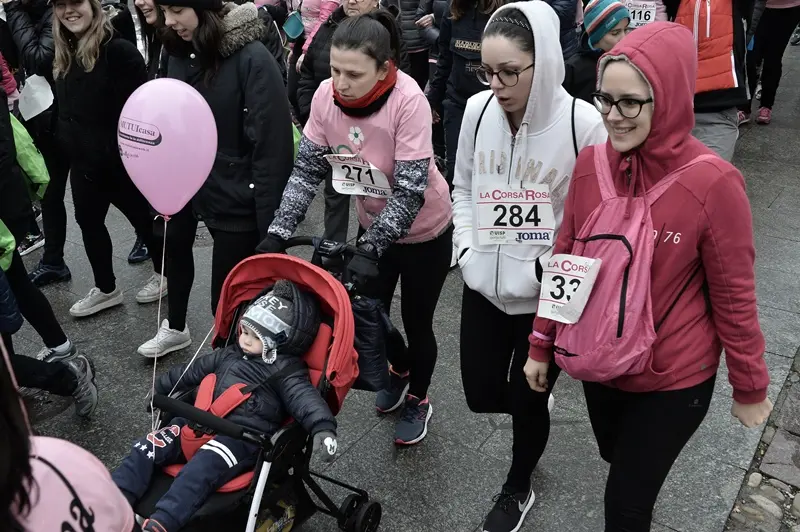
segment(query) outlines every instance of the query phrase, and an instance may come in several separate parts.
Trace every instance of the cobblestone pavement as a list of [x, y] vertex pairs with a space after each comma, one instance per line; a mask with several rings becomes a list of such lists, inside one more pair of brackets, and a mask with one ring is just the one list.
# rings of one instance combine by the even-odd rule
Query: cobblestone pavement
[[[743, 128], [735, 161], [746, 177], [754, 216], [757, 251], [757, 285], [761, 320], [767, 339], [766, 359], [773, 377], [769, 395], [779, 405], [762, 440], [762, 430], [747, 430], [730, 417], [731, 391], [723, 366], [708, 417], [676, 463], [656, 507], [654, 531], [719, 532], [727, 526], [731, 530], [798, 531], [796, 525], [800, 510], [793, 496], [800, 486], [800, 389], [792, 367], [800, 342], [800, 139], [797, 118], [800, 107], [800, 48], [788, 49], [772, 126]], [[435, 326], [441, 353], [430, 393], [435, 412], [426, 441], [410, 449], [396, 449], [392, 442], [394, 417], [377, 417], [369, 393], [351, 392], [340, 415], [340, 455], [326, 472], [365, 489], [384, 504], [383, 532], [470, 532], [478, 528], [504, 478], [510, 459], [510, 422], [505, 415], [473, 415], [466, 406], [460, 381], [458, 351], [461, 282], [458, 272], [449, 275], [438, 309]], [[70, 217], [66, 258], [73, 272], [73, 281], [44, 289], [73, 342], [96, 362], [101, 403], [92, 421], [79, 422], [63, 400], [45, 403], [35, 428], [43, 434], [64, 438], [86, 447], [112, 469], [127, 452], [132, 441], [148, 431], [150, 419], [142, 404], [151, 382], [152, 364], [136, 354], [137, 346], [152, 336], [157, 328], [156, 305], [137, 305], [133, 295], [152, 273], [148, 265], [130, 266], [125, 260], [134, 238], [132, 229], [120, 214], [112, 209], [107, 221], [115, 246], [114, 266], [126, 299], [124, 305], [85, 320], [70, 319], [67, 308], [92, 287], [92, 277], [74, 218]], [[579, 384], [562, 375], [557, 385], [550, 444], [533, 478], [538, 498], [523, 531], [597, 531], [603, 529], [603, 490], [607, 468], [598, 456]], [[195, 344], [158, 362], [160, 370], [188, 361], [212, 325], [209, 307], [210, 238], [202, 230], [195, 246], [196, 278], [187, 320]], [[40, 340], [26, 324], [17, 343], [20, 353], [34, 355], [40, 347]], [[320, 233], [322, 202], [317, 201], [298, 234]], [[302, 530], [324, 532], [337, 529], [330, 518], [316, 516]], [[40, 257], [38, 251], [25, 259], [30, 268]]]

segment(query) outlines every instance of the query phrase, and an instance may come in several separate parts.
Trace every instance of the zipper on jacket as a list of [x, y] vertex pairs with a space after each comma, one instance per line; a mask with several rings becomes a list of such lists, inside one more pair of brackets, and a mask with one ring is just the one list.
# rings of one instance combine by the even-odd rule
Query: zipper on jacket
[[[502, 302], [502, 301], [499, 295], [499, 275], [500, 255], [500, 251], [501, 245], [498, 245], [495, 276], [495, 295], [498, 301]], [[514, 151], [515, 147], [516, 135], [512, 135], [511, 148], [509, 164], [509, 170], [507, 182], [510, 185], [514, 165], [513, 164], [513, 159]]]
[[706, 23], [706, 38], [710, 38], [712, 36], [710, 35], [711, 29], [711, 0], [706, 0], [706, 14], [707, 18]]
[[696, 0], [695, 11], [694, 9], [693, 26], [693, 34], [695, 42], [696, 47], [699, 47], [699, 36], [698, 38], [699, 30], [699, 21], [701, 5], [702, 0]]
[[574, 239], [584, 243], [596, 240], [617, 240], [623, 243], [629, 254], [629, 259], [624, 271], [620, 293], [620, 297], [619, 312], [617, 328], [617, 338], [621, 338], [624, 327], [624, 320], [630, 266], [632, 262], [632, 246], [624, 235], [606, 234], [598, 234], [585, 239]]

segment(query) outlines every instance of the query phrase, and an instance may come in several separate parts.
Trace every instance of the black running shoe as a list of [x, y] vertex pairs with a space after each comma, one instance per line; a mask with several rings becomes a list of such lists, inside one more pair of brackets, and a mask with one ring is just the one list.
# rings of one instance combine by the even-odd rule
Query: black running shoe
[[44, 234], [40, 232], [38, 235], [28, 234], [18, 243], [17, 249], [21, 256], [25, 256], [34, 251], [44, 246], [45, 242]]
[[71, 280], [71, 272], [64, 262], [58, 266], [49, 265], [45, 264], [40, 261], [37, 267], [33, 271], [29, 272], [29, 279], [38, 287], [42, 287], [49, 284], [57, 282], [65, 282]]
[[149, 250], [140, 237], [137, 238], [131, 250], [127, 259], [129, 264], [137, 264], [149, 260], [150, 257]]
[[493, 499], [495, 504], [486, 519], [482, 528], [483, 532], [518, 532], [522, 527], [526, 515], [532, 506], [535, 500], [535, 496], [531, 487], [527, 492], [513, 493], [504, 487], [500, 494], [496, 495]]

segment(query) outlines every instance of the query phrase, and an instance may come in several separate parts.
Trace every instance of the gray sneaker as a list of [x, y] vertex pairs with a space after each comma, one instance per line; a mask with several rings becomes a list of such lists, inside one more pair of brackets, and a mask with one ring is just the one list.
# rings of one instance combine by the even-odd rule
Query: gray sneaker
[[81, 417], [89, 417], [93, 413], [97, 406], [98, 400], [98, 392], [95, 380], [94, 366], [90, 359], [83, 355], [77, 355], [76, 357], [66, 362], [71, 371], [74, 373], [77, 379], [77, 386], [72, 395], [75, 401], [75, 410], [77, 415]]
[[114, 291], [108, 294], [104, 293], [98, 288], [94, 286], [86, 296], [74, 304], [69, 311], [73, 317], [86, 317], [97, 313], [103, 310], [114, 307], [123, 303], [123, 293], [117, 286]]
[[388, 388], [380, 391], [376, 395], [376, 408], [379, 413], [388, 413], [393, 411], [400, 407], [405, 399], [409, 388], [409, 380], [408, 373], [401, 375], [395, 372], [390, 367], [390, 383]]
[[51, 348], [45, 347], [38, 353], [36, 358], [49, 363], [56, 362], [66, 362], [66, 361], [74, 358], [77, 354], [77, 349], [69, 340], [67, 347], [63, 349]]

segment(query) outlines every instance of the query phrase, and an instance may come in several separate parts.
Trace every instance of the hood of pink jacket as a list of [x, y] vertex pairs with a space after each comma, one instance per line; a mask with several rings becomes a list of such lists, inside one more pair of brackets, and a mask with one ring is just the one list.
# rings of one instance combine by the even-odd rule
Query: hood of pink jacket
[[697, 65], [697, 53], [692, 33], [682, 25], [666, 22], [654, 22], [631, 32], [598, 62], [598, 87], [601, 82], [604, 68], [612, 58], [622, 58], [632, 64], [646, 79], [652, 89], [654, 111], [650, 135], [639, 147], [625, 154], [615, 151], [609, 140], [606, 146], [609, 162], [617, 183], [626, 183], [625, 172], [630, 167], [634, 183], [643, 178], [647, 189], [671, 172], [687, 163], [700, 154], [710, 152], [690, 134], [695, 124], [693, 106]]

